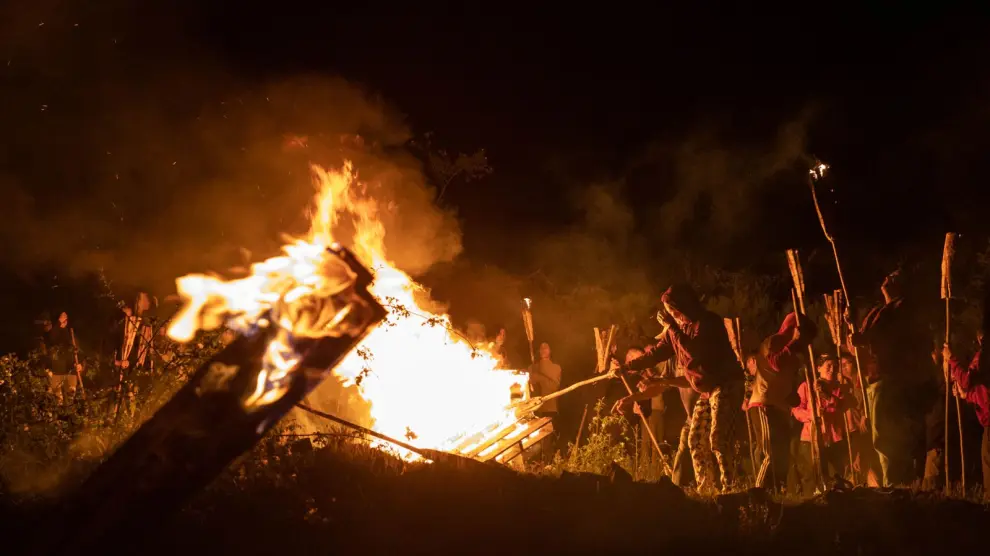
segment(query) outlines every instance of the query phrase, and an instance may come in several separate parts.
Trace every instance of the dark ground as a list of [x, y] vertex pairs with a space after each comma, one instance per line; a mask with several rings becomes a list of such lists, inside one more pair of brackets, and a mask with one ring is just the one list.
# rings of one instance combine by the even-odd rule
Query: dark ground
[[[517, 474], [501, 467], [473, 466], [463, 470], [445, 466], [403, 465], [387, 455], [360, 447], [307, 449], [298, 445], [293, 453], [252, 458], [231, 470], [171, 521], [151, 525], [152, 535], [135, 544], [119, 538], [105, 553], [131, 554], [568, 554], [681, 553], [842, 554], [958, 554], [983, 552], [987, 545], [988, 506], [908, 491], [886, 493], [864, 490], [834, 491], [814, 501], [781, 506], [755, 491], [706, 500], [691, 498], [674, 485], [634, 483], [615, 477], [566, 474], [559, 478]], [[27, 553], [28, 545], [60, 526], [45, 519], [40, 506], [5, 497], [0, 515], [7, 554]]]

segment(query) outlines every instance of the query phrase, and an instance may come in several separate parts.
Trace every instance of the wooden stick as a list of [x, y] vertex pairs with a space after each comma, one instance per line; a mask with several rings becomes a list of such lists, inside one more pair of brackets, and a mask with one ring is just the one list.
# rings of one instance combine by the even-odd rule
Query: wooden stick
[[78, 356], [78, 346], [74, 334], [74, 328], [69, 327], [70, 336], [73, 347], [73, 350], [75, 367], [74, 367], [79, 389], [83, 399], [86, 400], [86, 395], [80, 368], [81, 367]]
[[[951, 331], [951, 308], [952, 286], [951, 267], [955, 252], [955, 244], [956, 234], [951, 232], [946, 234], [941, 265], [941, 296], [945, 303], [945, 345], [950, 345]], [[944, 452], [945, 466], [945, 493], [949, 494], [950, 490], [949, 439], [949, 401], [951, 386], [951, 380], [949, 362], [943, 358], [943, 367], [945, 382], [945, 428], [944, 432], [945, 438]], [[958, 397], [954, 396], [956, 408], [960, 450], [961, 478], [962, 490], [966, 491], [966, 472], [964, 440], [961, 405]]]
[[594, 327], [595, 342], [597, 361], [596, 372], [604, 372], [605, 368], [605, 362], [602, 355], [604, 354], [601, 334], [598, 327]]
[[[642, 424], [649, 434], [651, 441], [656, 451], [659, 456], [665, 472], [668, 476], [672, 476], [672, 471], [666, 457], [662, 451], [647, 418], [642, 413], [638, 413], [641, 419]], [[633, 395], [633, 391], [628, 382], [625, 376], [620, 374], [619, 376], [629, 395]]]
[[[837, 357], [836, 362], [837, 367], [836, 371], [841, 381], [845, 381], [841, 373], [842, 349], [842, 325], [839, 313], [839, 297], [841, 294], [841, 290], [835, 290], [831, 295], [827, 294], [823, 294], [826, 310], [825, 314], [831, 337], [836, 347], [836, 353]], [[845, 411], [843, 416], [844, 432], [847, 443], [847, 452], [848, 450], [850, 476], [854, 484], [858, 481], [852, 469], [853, 456], [852, 441], [851, 409]]]
[[611, 373], [604, 373], [577, 383], [547, 395], [535, 397], [515, 403], [513, 407], [517, 415], [535, 411], [547, 402], [562, 396], [579, 388], [607, 379], [614, 378], [615, 375]]
[[[823, 176], [824, 172], [828, 167], [816, 159], [816, 167], [809, 172], [809, 185], [817, 216], [824, 235], [831, 247], [842, 291], [847, 305], [847, 309], [851, 309], [852, 298], [850, 296], [845, 282], [835, 239], [829, 232], [817, 197], [816, 180]], [[871, 430], [872, 415], [869, 410], [869, 405], [866, 401], [866, 389], [863, 371], [857, 347], [850, 342], [864, 399], [864, 406], [867, 425], [867, 430]], [[854, 323], [850, 322], [850, 337], [856, 332]]]
[[575, 442], [569, 454], [569, 458], [573, 457], [574, 453], [579, 447], [580, 442], [586, 421], [587, 414], [588, 410], [588, 404], [585, 404]]
[[[808, 398], [808, 402], [811, 407], [811, 426], [812, 440], [811, 444], [813, 461], [816, 472], [816, 474], [824, 486], [824, 478], [821, 477], [821, 434], [819, 426], [820, 418], [817, 397], [817, 381], [816, 377], [817, 369], [814, 368], [814, 354], [809, 344], [809, 363], [805, 367], [805, 375], [809, 393]], [[803, 308], [803, 304], [796, 288], [792, 288], [792, 303], [795, 311], [799, 316], [804, 314]]]
[[534, 339], [534, 329], [530, 301], [528, 298], [524, 300], [522, 311], [522, 316], [525, 332], [528, 340], [531, 359], [531, 363], [535, 364]]
[[[740, 319], [724, 318], [723, 322], [727, 332], [731, 346], [737, 358], [737, 360], [743, 372], [744, 380], [747, 373], [738, 334], [736, 328]], [[754, 481], [758, 473], [753, 442], [752, 426], [750, 416], [748, 410], [743, 412], [746, 420], [748, 441], [751, 464], [754, 471]]]

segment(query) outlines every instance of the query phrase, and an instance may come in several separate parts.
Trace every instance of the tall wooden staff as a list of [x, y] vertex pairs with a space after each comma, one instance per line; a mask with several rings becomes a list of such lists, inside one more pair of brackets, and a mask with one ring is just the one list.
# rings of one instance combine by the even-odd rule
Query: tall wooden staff
[[[841, 290], [834, 290], [832, 295], [824, 294], [826, 310], [826, 320], [828, 324], [831, 337], [836, 346], [836, 352], [837, 356], [836, 363], [839, 367], [837, 370], [841, 378], [842, 344], [842, 325], [841, 314], [842, 294]], [[852, 446], [852, 434], [853, 426], [851, 423], [851, 410], [846, 410], [843, 420], [848, 452], [850, 475], [854, 483], [857, 482], [855, 474], [852, 469], [854, 458]], [[864, 406], [865, 404], [865, 394], [864, 396]]]
[[[952, 295], [951, 265], [955, 252], [955, 245], [956, 233], [946, 233], [941, 266], [941, 297], [945, 303], [945, 344], [950, 345], [950, 333], [951, 313], [950, 302]], [[945, 480], [945, 490], [946, 494], [950, 493], [949, 468], [949, 398], [952, 385], [948, 360], [943, 357], [943, 369], [945, 380], [944, 450]], [[961, 470], [961, 482], [964, 493], [966, 488], [966, 479], [965, 452], [963, 442], [963, 429], [961, 408], [959, 398], [955, 396], [955, 401], [959, 434], [959, 438]]]
[[531, 299], [526, 298], [523, 299], [522, 312], [522, 317], [527, 338], [529, 345], [529, 350], [531, 358], [531, 363], [535, 364], [534, 339], [534, 331], [531, 308]]
[[79, 349], [74, 334], [74, 329], [69, 326], [70, 337], [73, 348], [75, 374], [77, 378], [78, 386], [83, 399], [84, 400], [86, 399], [86, 395], [81, 372], [81, 366], [78, 354]]
[[[808, 349], [808, 364], [805, 368], [806, 382], [808, 386], [808, 402], [812, 410], [811, 428], [812, 438], [812, 454], [816, 470], [821, 477], [821, 458], [822, 438], [820, 424], [824, 422], [821, 417], [817, 394], [818, 390], [817, 373], [813, 348], [809, 342]], [[794, 285], [792, 292], [792, 300], [795, 312], [800, 316], [805, 315], [804, 292], [804, 279], [799, 256], [797, 250], [787, 250], [788, 262]], [[824, 485], [824, 478], [822, 478], [821, 484]]]
[[[723, 320], [731, 346], [743, 371], [745, 378], [746, 372], [745, 363], [741, 346], [740, 337], [739, 319], [725, 318]], [[751, 421], [748, 410], [744, 412], [746, 421], [750, 458], [755, 480], [759, 472], [756, 459], [755, 454]]]
[[[851, 313], [851, 298], [845, 283], [835, 239], [829, 232], [817, 198], [816, 185], [819, 180], [823, 178], [830, 166], [816, 160], [814, 167], [809, 170], [809, 185], [817, 216], [824, 235], [831, 247], [842, 290], [846, 303], [846, 310]], [[871, 430], [872, 416], [869, 409], [869, 405], [866, 401], [866, 387], [860, 359], [857, 347], [850, 342], [852, 352], [855, 362], [858, 376], [864, 398], [864, 406], [867, 430]], [[850, 320], [848, 333], [850, 337], [856, 333], [855, 324]]]

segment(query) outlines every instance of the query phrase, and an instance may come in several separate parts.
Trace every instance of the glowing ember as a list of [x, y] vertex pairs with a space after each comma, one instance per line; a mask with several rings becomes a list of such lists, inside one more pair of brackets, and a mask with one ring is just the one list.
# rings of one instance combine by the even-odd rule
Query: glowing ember
[[[334, 371], [346, 385], [356, 384], [360, 395], [370, 404], [370, 428], [418, 447], [446, 450], [454, 449], [465, 436], [516, 421], [510, 408], [513, 388], [528, 390], [526, 375], [496, 369], [498, 360], [487, 351], [477, 350], [453, 331], [448, 316], [431, 313], [416, 302], [427, 292], [388, 260], [384, 247], [385, 229], [378, 217], [378, 204], [356, 179], [349, 162], [339, 171], [328, 171], [316, 166], [311, 169], [318, 189], [309, 234], [285, 247], [285, 254], [254, 265], [250, 277], [225, 282], [215, 277], [191, 275], [177, 281], [179, 291], [188, 303], [168, 332], [174, 338], [187, 342], [198, 329], [213, 329], [224, 323], [242, 332], [258, 325], [261, 317], [274, 306], [282, 310], [272, 312], [279, 325], [295, 334], [311, 334], [359, 317], [360, 309], [345, 305], [315, 312], [303, 310], [318, 295], [331, 297], [349, 287], [350, 281], [336, 270], [323, 268], [325, 247], [332, 244], [342, 216], [347, 218], [351, 237], [338, 240], [351, 248], [359, 260], [376, 274], [370, 292], [391, 312], [384, 323], [372, 331]], [[285, 344], [273, 342], [271, 357], [274, 376], [294, 355]]]

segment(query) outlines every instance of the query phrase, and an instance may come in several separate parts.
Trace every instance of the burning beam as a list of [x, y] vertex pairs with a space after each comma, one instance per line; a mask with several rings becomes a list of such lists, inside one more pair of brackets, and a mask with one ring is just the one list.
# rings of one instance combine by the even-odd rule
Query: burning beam
[[123, 444], [109, 459], [99, 466], [65, 505], [65, 514], [51, 519], [61, 524], [43, 553], [68, 554], [96, 553], [122, 538], [128, 538], [158, 523], [223, 471], [233, 460], [250, 448], [341, 361], [384, 316], [386, 312], [367, 290], [373, 276], [345, 249], [335, 244], [323, 250], [317, 275], [333, 292], [325, 297], [326, 290], [315, 286], [303, 294], [299, 286], [285, 288], [277, 301], [223, 350], [199, 368], [186, 385]]

